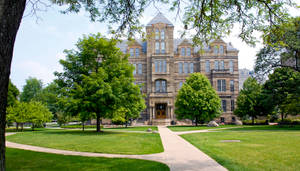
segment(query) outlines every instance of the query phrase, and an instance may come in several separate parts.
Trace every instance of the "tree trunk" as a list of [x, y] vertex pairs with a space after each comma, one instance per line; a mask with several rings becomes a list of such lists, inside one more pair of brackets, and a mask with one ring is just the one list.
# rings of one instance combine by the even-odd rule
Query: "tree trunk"
[[19, 124], [19, 123], [16, 123], [16, 129], [18, 132]]
[[34, 131], [34, 124], [32, 122], [32, 131]]
[[284, 114], [282, 113], [281, 112], [281, 117], [283, 123], [284, 118]]
[[96, 117], [97, 121], [97, 132], [100, 132], [101, 131], [100, 126], [100, 115], [97, 114], [97, 119]]
[[254, 125], [254, 117], [252, 115], [252, 125]]
[[26, 4], [26, 0], [0, 0], [0, 171], [5, 171], [5, 133], [6, 117], [7, 95], [9, 79], [11, 62], [13, 56], [13, 52], [14, 44], [17, 32], [18, 31]]
[[82, 123], [82, 129], [84, 132], [85, 129], [85, 125], [83, 121]]
[[25, 123], [21, 123], [21, 132], [23, 132], [24, 124]]
[[198, 126], [198, 117], [195, 117], [195, 123], [196, 121], [195, 125]]

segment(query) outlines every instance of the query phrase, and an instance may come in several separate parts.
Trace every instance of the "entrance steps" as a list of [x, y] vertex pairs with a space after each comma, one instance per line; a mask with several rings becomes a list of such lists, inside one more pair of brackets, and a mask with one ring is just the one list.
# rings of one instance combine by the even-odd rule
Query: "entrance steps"
[[163, 125], [164, 126], [171, 125], [171, 119], [153, 119], [152, 121], [152, 125]]

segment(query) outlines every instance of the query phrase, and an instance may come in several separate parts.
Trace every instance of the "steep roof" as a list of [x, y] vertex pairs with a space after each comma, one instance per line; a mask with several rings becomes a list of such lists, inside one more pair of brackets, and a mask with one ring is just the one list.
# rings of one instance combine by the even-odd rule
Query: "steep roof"
[[170, 26], [174, 26], [160, 11], [147, 25], [147, 26], [151, 26], [152, 24], [163, 23], [164, 23]]

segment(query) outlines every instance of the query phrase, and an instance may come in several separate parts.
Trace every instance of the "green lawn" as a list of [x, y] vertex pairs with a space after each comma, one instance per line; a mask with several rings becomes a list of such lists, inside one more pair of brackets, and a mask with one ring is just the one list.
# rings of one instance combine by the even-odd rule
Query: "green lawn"
[[210, 129], [226, 128], [233, 127], [237, 127], [237, 125], [221, 125], [218, 127], [209, 127], [205, 125], [201, 125], [199, 126], [168, 126], [169, 129], [176, 132], [185, 131], [201, 130]]
[[147, 131], [148, 128], [151, 128], [153, 132], [155, 130], [157, 131], [158, 130], [157, 126], [140, 126], [138, 127], [130, 127], [124, 128], [126, 127], [114, 128], [104, 128], [104, 130], [115, 130], [130, 131]]
[[71, 156], [52, 154], [22, 150], [17, 149], [7, 148], [6, 155], [6, 165], [8, 171], [61, 171], [59, 170], [68, 171], [77, 171], [85, 170], [83, 171], [100, 170], [118, 171], [122, 170], [139, 171], [137, 170], [150, 171], [156, 170], [159, 171], [168, 171], [169, 169], [167, 165], [158, 162], [142, 160], [134, 159], [109, 158], [97, 157], [91, 157]]
[[[300, 166], [300, 130], [297, 130], [289, 128], [282, 128], [276, 129], [276, 127], [260, 126], [258, 127], [254, 127], [239, 129], [232, 129], [232, 131], [227, 130], [222, 132], [200, 133], [188, 134], [180, 135], [185, 139], [210, 156], [222, 165], [230, 170], [243, 170], [247, 171], [269, 170], [282, 170], [289, 171], [299, 170]], [[220, 142], [220, 140], [241, 140], [241, 142]]]
[[90, 152], [103, 153], [126, 154], [147, 154], [163, 152], [163, 148], [159, 134], [147, 133], [120, 132], [112, 131], [111, 132], [107, 131], [100, 133], [90, 130], [86, 131], [76, 130], [46, 130], [44, 131], [39, 131], [18, 133], [7, 137], [7, 140], [10, 141], [25, 144], [45, 147], [68, 150]]

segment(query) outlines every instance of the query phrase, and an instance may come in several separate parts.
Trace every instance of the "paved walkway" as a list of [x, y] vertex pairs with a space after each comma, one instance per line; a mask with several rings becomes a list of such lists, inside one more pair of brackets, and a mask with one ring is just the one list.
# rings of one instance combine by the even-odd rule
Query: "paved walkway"
[[161, 137], [164, 148], [164, 152], [156, 154], [142, 155], [131, 155], [109, 154], [96, 153], [84, 152], [79, 152], [47, 148], [34, 146], [15, 143], [10, 142], [6, 141], [6, 146], [9, 147], [28, 150], [34, 151], [51, 153], [67, 155], [73, 155], [93, 157], [98, 157], [121, 158], [130, 158], [150, 160], [161, 162], [166, 164], [170, 167], [171, 171], [224, 171], [228, 169], [226, 169], [208, 156], [192, 145], [165, 127], [158, 127], [159, 132]]

